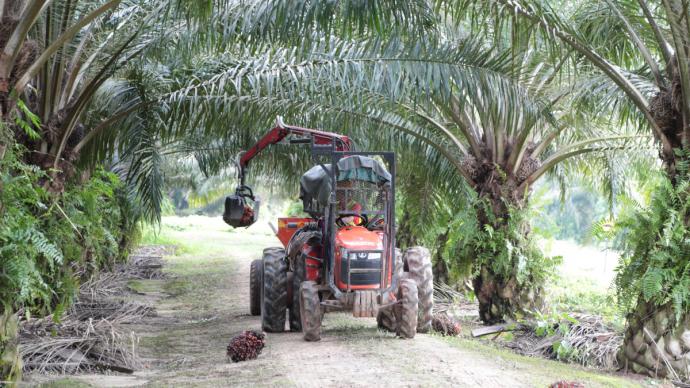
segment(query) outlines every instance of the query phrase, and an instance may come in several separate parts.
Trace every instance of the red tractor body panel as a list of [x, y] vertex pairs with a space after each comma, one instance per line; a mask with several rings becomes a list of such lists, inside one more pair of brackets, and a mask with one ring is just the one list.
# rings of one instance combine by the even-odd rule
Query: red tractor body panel
[[[378, 250], [384, 250], [382, 234], [373, 231], [369, 231], [366, 227], [358, 226], [349, 226], [341, 228], [336, 234], [335, 239], [335, 268], [334, 272], [336, 285], [339, 289], [344, 290], [348, 289], [348, 279], [343, 274], [343, 268], [347, 268], [343, 264], [343, 252], [350, 252]], [[349, 288], [352, 290], [360, 290], [377, 289], [381, 287], [380, 283], [356, 284], [354, 281]], [[380, 267], [380, 256], [378, 260]]]
[[315, 220], [311, 218], [295, 217], [282, 217], [278, 219], [278, 231], [277, 236], [285, 248], [287, 249], [289, 242], [292, 237], [299, 229], [303, 227], [308, 223]]
[[305, 243], [302, 248], [302, 252], [306, 257], [305, 263], [306, 271], [306, 280], [312, 280], [318, 283], [320, 280], [320, 269], [322, 268], [323, 256], [321, 246], [313, 246]]

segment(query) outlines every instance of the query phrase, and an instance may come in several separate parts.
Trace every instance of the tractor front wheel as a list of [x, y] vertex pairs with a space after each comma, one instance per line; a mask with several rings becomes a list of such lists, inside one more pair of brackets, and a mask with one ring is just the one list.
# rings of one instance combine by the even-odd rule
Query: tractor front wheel
[[418, 292], [416, 284], [414, 280], [413, 280], [406, 277], [401, 280], [398, 291], [398, 299], [399, 303], [395, 307], [396, 322], [397, 326], [396, 331], [397, 335], [405, 339], [409, 339], [414, 338], [417, 330], [418, 300]]
[[301, 283], [299, 292], [300, 296], [300, 302], [299, 306], [300, 310], [301, 326], [305, 341], [319, 341], [321, 338], [321, 324], [323, 315], [322, 312], [321, 304], [316, 283], [313, 281], [305, 281]]
[[263, 282], [262, 305], [262, 327], [265, 332], [284, 332], [287, 306], [287, 263], [285, 259], [285, 252], [283, 248], [268, 248], [264, 250], [263, 261]]
[[253, 260], [250, 266], [250, 311], [251, 315], [256, 316], [261, 315], [261, 295], [262, 281], [261, 276], [263, 272], [263, 263], [261, 259]]
[[417, 332], [424, 333], [430, 331], [432, 323], [433, 305], [433, 279], [431, 257], [429, 250], [423, 247], [413, 247], [406, 250], [403, 256], [405, 266], [408, 270], [409, 278], [415, 281], [418, 291], [418, 313]]
[[[392, 332], [396, 332], [396, 320], [393, 306], [391, 307], [379, 309], [377, 316], [377, 322], [378, 328], [384, 330]], [[396, 248], [395, 251], [395, 266], [394, 275], [398, 280], [399, 283], [402, 279], [403, 269], [403, 258], [400, 249]], [[385, 295], [383, 299], [383, 304], [389, 303], [391, 300]]]

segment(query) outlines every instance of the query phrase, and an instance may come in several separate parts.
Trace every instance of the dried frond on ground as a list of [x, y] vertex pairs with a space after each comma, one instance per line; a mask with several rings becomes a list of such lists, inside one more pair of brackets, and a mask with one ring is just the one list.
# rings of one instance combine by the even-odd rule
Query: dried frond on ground
[[130, 256], [127, 264], [120, 267], [117, 271], [125, 273], [129, 279], [161, 279], [166, 277], [162, 271], [163, 263], [163, 256], [167, 254], [174, 254], [174, 247], [158, 246], [143, 246], [134, 251]]
[[40, 319], [30, 319], [21, 323], [20, 336], [20, 351], [24, 364], [24, 372], [32, 371], [42, 373], [48, 372], [73, 373], [79, 371], [108, 370], [130, 373], [139, 365], [134, 349], [136, 338], [123, 334], [107, 319], [94, 319], [80, 320], [68, 315], [64, 316], [60, 323], [54, 323], [51, 316]]
[[[582, 365], [609, 370], [616, 370], [619, 366], [617, 361], [616, 354], [622, 345], [623, 335], [606, 324], [599, 316], [583, 314], [576, 314], [572, 316], [577, 322], [563, 322], [559, 324], [568, 326], [563, 330], [556, 328], [551, 335], [540, 337], [535, 334], [534, 329], [528, 326], [524, 326], [514, 332], [514, 339], [505, 345], [523, 355], [536, 356], [554, 359], [561, 357], [566, 357], [568, 361], [574, 361]], [[570, 351], [566, 354], [559, 354], [555, 346], [566, 346]]]
[[462, 316], [466, 315], [477, 316], [477, 306], [476, 302], [470, 302], [462, 292], [442, 282], [434, 282], [434, 313], [448, 313], [452, 310], [453, 314]]
[[[79, 371], [88, 371], [109, 370], [127, 373], [132, 373], [139, 363], [135, 350], [138, 340], [134, 335], [125, 333], [120, 325], [140, 321], [143, 317], [155, 315], [154, 309], [150, 306], [135, 302], [121, 300], [118, 296], [125, 294], [127, 280], [134, 278], [138, 279], [156, 276], [150, 270], [151, 256], [142, 255], [141, 249], [133, 253], [131, 261], [112, 272], [102, 273], [81, 284], [75, 301], [64, 314], [57, 319], [52, 315], [41, 318], [26, 318], [20, 322], [20, 352], [26, 372], [46, 372], [73, 373]], [[153, 259], [162, 267], [162, 258], [158, 256]], [[155, 269], [160, 274], [160, 266]]]
[[600, 316], [580, 314], [574, 317], [579, 322], [572, 325], [564, 338], [572, 347], [578, 350], [576, 358], [580, 364], [587, 366], [591, 366], [605, 369], [614, 370], [619, 368], [616, 354], [623, 344], [623, 334], [617, 331], [605, 323]]
[[232, 338], [227, 348], [227, 356], [234, 362], [244, 361], [252, 359], [256, 359], [261, 352], [265, 345], [264, 339], [265, 334], [254, 331], [244, 331], [244, 332]]

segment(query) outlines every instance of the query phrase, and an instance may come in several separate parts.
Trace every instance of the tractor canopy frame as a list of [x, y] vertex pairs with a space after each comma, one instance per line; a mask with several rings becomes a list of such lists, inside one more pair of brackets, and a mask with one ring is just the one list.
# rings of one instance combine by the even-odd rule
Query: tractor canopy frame
[[[383, 218], [383, 250], [366, 250], [358, 252], [381, 253], [381, 267], [368, 272], [378, 272], [380, 276], [380, 286], [378, 293], [383, 295], [397, 289], [397, 279], [394, 275], [396, 270], [395, 263], [395, 158], [394, 152], [369, 152], [339, 151], [331, 150], [330, 155], [330, 167], [319, 162], [319, 166], [330, 176], [330, 191], [328, 204], [324, 218], [324, 236], [329, 236], [324, 241], [324, 251], [327, 255], [328, 287], [335, 297], [340, 300], [344, 294], [335, 283], [336, 233], [338, 229], [337, 220], [342, 217], [362, 215], [372, 220], [375, 216]], [[341, 209], [339, 198], [344, 193], [346, 197], [350, 187], [343, 187], [340, 182], [352, 180], [362, 180], [362, 176], [354, 176], [338, 169], [340, 161], [353, 156], [361, 156], [382, 161], [386, 166], [387, 182], [380, 181], [381, 194], [385, 195], [382, 208], [373, 209], [369, 207], [355, 212]], [[351, 274], [350, 259], [349, 255], [340, 260], [347, 260], [348, 291], [351, 284], [350, 278]], [[388, 274], [391, 274], [389, 282]]]

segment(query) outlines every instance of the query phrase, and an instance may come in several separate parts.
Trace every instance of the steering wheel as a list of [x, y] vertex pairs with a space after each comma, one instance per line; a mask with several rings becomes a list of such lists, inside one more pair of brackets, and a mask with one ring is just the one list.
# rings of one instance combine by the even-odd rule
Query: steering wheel
[[385, 219], [384, 218], [380, 216], [376, 216], [375, 218], [370, 221], [372, 222], [367, 225], [368, 230], [382, 229], [385, 223]]
[[356, 214], [352, 213], [354, 214], [344, 214], [339, 216], [336, 220], [336, 224], [341, 227], [347, 226], [343, 220], [344, 218], [351, 217], [356, 217], [360, 219], [360, 223], [354, 225], [357, 226], [364, 226], [368, 224], [368, 219], [367, 215], [363, 214]]

